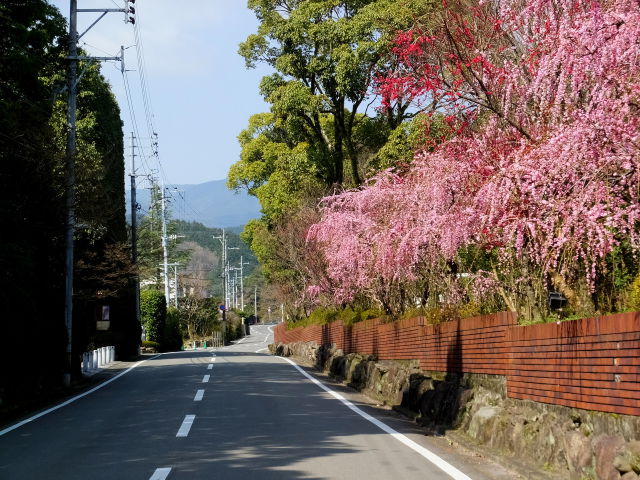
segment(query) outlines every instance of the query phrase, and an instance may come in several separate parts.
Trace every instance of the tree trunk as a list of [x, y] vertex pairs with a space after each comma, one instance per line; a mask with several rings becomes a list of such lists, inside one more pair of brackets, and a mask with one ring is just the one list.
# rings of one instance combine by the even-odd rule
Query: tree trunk
[[575, 287], [569, 285], [563, 275], [555, 271], [550, 271], [551, 279], [553, 284], [567, 300], [569, 304], [573, 309], [576, 314], [587, 316], [591, 316], [595, 314], [595, 307], [590, 295], [588, 287], [584, 283], [579, 281]]

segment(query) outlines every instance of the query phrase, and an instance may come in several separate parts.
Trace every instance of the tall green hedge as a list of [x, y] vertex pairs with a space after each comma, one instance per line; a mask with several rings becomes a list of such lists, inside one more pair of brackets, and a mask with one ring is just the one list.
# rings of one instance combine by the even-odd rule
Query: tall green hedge
[[180, 311], [174, 307], [169, 307], [167, 310], [167, 316], [162, 338], [161, 347], [163, 351], [175, 351], [180, 350], [183, 344], [183, 340], [180, 317]]
[[160, 342], [164, 331], [166, 320], [167, 311], [166, 300], [164, 294], [157, 290], [145, 290], [140, 292], [140, 301], [141, 321], [145, 328], [146, 332], [146, 339], [151, 341]]

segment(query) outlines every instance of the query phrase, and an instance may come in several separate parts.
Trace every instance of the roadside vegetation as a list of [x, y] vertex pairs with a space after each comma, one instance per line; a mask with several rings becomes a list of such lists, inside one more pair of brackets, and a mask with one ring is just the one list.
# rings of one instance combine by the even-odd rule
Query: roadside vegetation
[[421, 314], [433, 322], [510, 309], [526, 324], [638, 309], [640, 217], [639, 72], [640, 5], [628, 0], [577, 2], [566, 0], [509, 1], [500, 3], [471, 1], [373, 0], [359, 2], [262, 0], [248, 2], [261, 24], [257, 30], [239, 48], [249, 67], [261, 62], [274, 68], [259, 87], [271, 111], [252, 116], [240, 136], [241, 158], [229, 171], [229, 187], [244, 188], [261, 201], [263, 218], [249, 223], [242, 234], [261, 263], [264, 276], [283, 294], [292, 326], [343, 319], [349, 323], [369, 317], [361, 312], [375, 311], [388, 320]]
[[[56, 390], [61, 383], [65, 360], [66, 332], [64, 326], [64, 304], [65, 162], [66, 129], [65, 52], [68, 42], [64, 18], [56, 8], [42, 0], [3, 1], [0, 7], [0, 182], [3, 195], [0, 210], [3, 234], [0, 252], [0, 305], [3, 330], [0, 336], [0, 407], [14, 405], [30, 398], [41, 398]], [[123, 138], [119, 107], [97, 64], [83, 64], [86, 68], [80, 86], [82, 93], [78, 98], [77, 127], [75, 266], [73, 322], [73, 355], [77, 358], [91, 346], [116, 345], [121, 356], [137, 353], [140, 330], [135, 320], [134, 271], [130, 258], [125, 220]], [[96, 331], [96, 321], [101, 320], [104, 306], [110, 307], [110, 332]], [[30, 345], [38, 345], [38, 355], [15, 354]], [[78, 360], [74, 377], [80, 377]]]

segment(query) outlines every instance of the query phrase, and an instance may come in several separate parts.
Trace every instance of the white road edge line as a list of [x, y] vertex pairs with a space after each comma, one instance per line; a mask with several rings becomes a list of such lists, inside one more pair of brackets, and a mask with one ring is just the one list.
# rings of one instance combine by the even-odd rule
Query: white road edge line
[[213, 366], [213, 365], [211, 362], [207, 367], [208, 370], [212, 370]]
[[210, 374], [209, 376], [208, 374], [203, 376], [202, 383], [208, 383], [210, 378]]
[[194, 398], [193, 401], [202, 401], [205, 390], [203, 389], [198, 389]]
[[259, 353], [264, 351], [268, 351], [268, 348], [263, 348], [258, 350], [257, 350], [253, 353]]
[[148, 360], [152, 360], [164, 354], [159, 354], [150, 358], [140, 361], [133, 365], [123, 372], [87, 391], [46, 410], [24, 420], [23, 420], [0, 431], [0, 436], [1, 436], [26, 424], [74, 402], [79, 399], [84, 397], [104, 387]]
[[347, 407], [396, 439], [419, 454], [439, 468], [455, 480], [472, 480], [471, 478], [429, 450], [377, 419], [368, 414], [353, 404], [340, 394], [334, 391], [310, 375], [291, 360], [285, 357], [279, 357], [289, 363], [306, 377], [318, 386], [343, 403]]
[[176, 437], [187, 437], [195, 419], [195, 415], [186, 415], [176, 435]]
[[149, 479], [150, 480], [165, 480], [168, 476], [171, 471], [171, 468], [157, 468]]

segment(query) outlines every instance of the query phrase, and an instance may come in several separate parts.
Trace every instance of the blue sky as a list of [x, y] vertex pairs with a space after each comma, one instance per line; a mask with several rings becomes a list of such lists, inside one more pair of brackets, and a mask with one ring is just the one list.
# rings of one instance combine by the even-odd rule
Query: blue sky
[[[152, 170], [160, 170], [159, 176], [168, 184], [195, 184], [225, 178], [230, 165], [238, 159], [240, 149], [236, 137], [246, 125], [250, 115], [269, 110], [258, 93], [259, 80], [270, 71], [265, 68], [246, 70], [243, 58], [237, 54], [238, 44], [256, 30], [258, 23], [252, 11], [246, 9], [246, 0], [192, 0], [185, 2], [170, 0], [136, 0], [135, 5], [139, 37], [143, 46], [144, 70], [149, 95], [153, 129], [158, 133], [158, 147], [161, 170], [151, 154], [150, 134], [142, 96], [140, 77], [135, 46], [125, 51], [125, 67], [134, 70], [127, 73], [141, 143], [145, 148], [136, 173], [145, 174]], [[115, 56], [122, 45], [126, 48], [136, 44], [133, 25], [124, 23], [122, 13], [110, 13], [80, 40], [80, 45], [93, 56]], [[125, 133], [128, 138], [132, 126], [119, 62], [108, 62], [102, 64], [102, 71], [111, 84], [121, 109]], [[78, 8], [123, 8], [125, 0], [78, 0]], [[98, 16], [94, 13], [80, 13], [78, 17], [78, 31], [83, 32]], [[49, 0], [67, 17], [69, 12], [69, 0]], [[130, 169], [129, 148], [130, 140], [125, 138], [127, 173]]]

